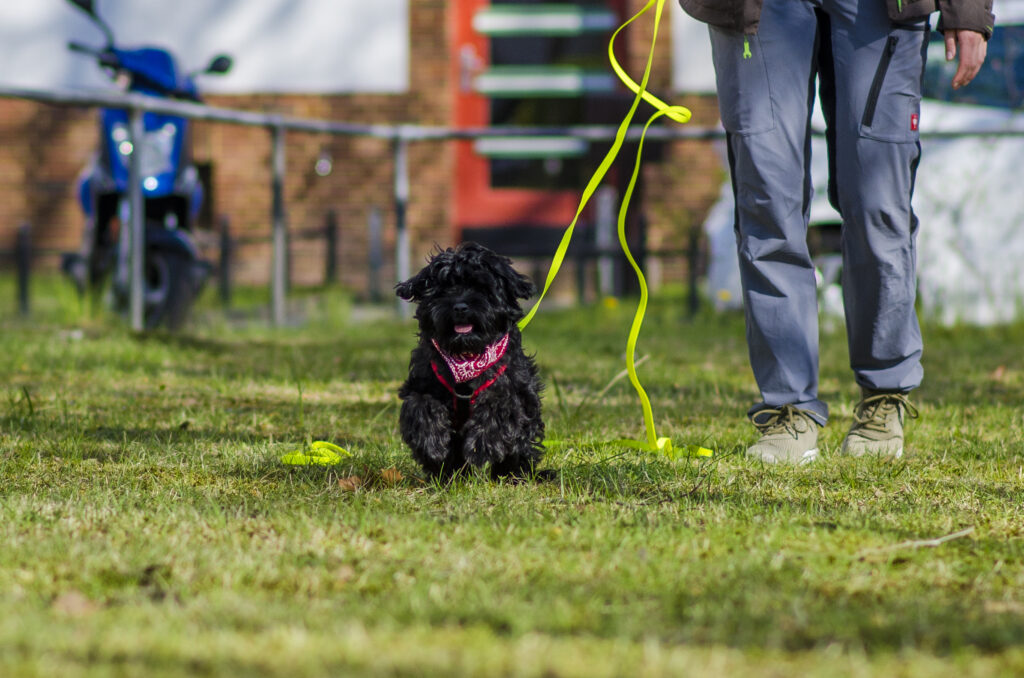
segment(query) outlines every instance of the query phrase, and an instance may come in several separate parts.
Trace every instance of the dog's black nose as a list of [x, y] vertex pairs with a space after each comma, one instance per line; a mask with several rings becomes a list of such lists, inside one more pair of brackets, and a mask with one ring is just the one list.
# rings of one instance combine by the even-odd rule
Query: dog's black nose
[[462, 302], [458, 302], [453, 305], [452, 309], [455, 314], [461, 315], [467, 313], [470, 307], [465, 303]]

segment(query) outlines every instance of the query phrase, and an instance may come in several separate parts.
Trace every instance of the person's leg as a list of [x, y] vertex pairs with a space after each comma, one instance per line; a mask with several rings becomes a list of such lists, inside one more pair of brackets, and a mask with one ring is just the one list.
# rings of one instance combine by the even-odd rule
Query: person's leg
[[810, 189], [809, 177], [810, 113], [813, 101], [817, 20], [813, 4], [806, 0], [765, 0], [758, 35], [748, 36], [712, 28], [711, 34], [722, 120], [728, 134], [729, 161], [736, 201], [736, 226], [751, 365], [763, 399], [751, 412], [790, 404], [812, 412], [822, 425], [827, 418], [827, 407], [817, 398], [818, 339], [815, 273], [806, 242]]
[[[828, 119], [833, 172], [829, 191], [843, 217], [843, 287], [851, 367], [866, 396], [857, 410], [854, 428], [867, 436], [861, 441], [880, 452], [897, 456], [902, 453], [902, 415], [914, 412], [902, 395], [920, 384], [922, 341], [914, 306], [916, 289], [916, 218], [910, 205], [919, 154], [920, 93], [927, 38], [927, 24], [892, 25], [882, 3], [865, 3], [854, 0], [824, 0], [830, 26], [825, 34], [832, 59], [822, 65], [822, 95]], [[849, 452], [849, 436], [842, 449]]]
[[806, 240], [811, 190], [809, 174], [810, 125], [818, 27], [815, 3], [808, 0], [765, 0], [757, 35], [748, 36], [714, 28], [710, 29], [722, 121], [727, 131], [729, 160], [736, 205], [736, 227], [750, 361], [762, 398], [749, 412], [756, 426], [776, 424], [781, 412], [784, 431], [794, 412], [807, 419], [796, 427], [813, 435], [812, 447], [816, 447], [817, 425], [825, 424], [829, 410], [818, 398], [818, 339], [816, 279]]

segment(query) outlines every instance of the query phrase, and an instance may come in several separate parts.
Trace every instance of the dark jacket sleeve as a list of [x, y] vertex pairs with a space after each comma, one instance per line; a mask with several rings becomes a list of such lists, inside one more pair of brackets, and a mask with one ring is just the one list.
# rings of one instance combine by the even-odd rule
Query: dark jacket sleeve
[[752, 34], [757, 32], [762, 4], [762, 0], [680, 0], [681, 7], [690, 15], [698, 20], [720, 28], [748, 34]]
[[983, 34], [987, 40], [991, 36], [994, 26], [994, 17], [992, 13], [993, 0], [886, 0], [890, 18], [894, 21], [901, 22], [919, 20], [937, 10], [941, 11], [938, 30], [961, 29], [972, 30]]
[[995, 18], [992, 11], [993, 0], [939, 0], [941, 14], [938, 28], [940, 31], [960, 29], [976, 31], [983, 34], [986, 39], [990, 38], [994, 29]]
[[[961, 29], [977, 31], [989, 39], [994, 28], [994, 17], [992, 11], [993, 0], [886, 0], [890, 18], [897, 22], [920, 21], [936, 10], [941, 10], [939, 30]], [[751, 34], [757, 32], [762, 4], [762, 0], [680, 0], [681, 7], [696, 19], [724, 29]]]

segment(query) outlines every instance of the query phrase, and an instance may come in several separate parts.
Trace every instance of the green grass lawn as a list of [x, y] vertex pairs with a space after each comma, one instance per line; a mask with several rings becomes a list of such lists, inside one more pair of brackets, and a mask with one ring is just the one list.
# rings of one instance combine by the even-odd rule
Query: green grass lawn
[[[473, 477], [442, 487], [424, 479], [404, 449], [397, 431], [397, 396], [416, 333], [411, 323], [348, 321], [350, 304], [332, 292], [300, 301], [309, 321], [303, 329], [267, 330], [257, 321], [229, 323], [212, 307], [185, 336], [135, 336], [108, 319], [86, 318], [60, 286], [34, 290], [34, 316], [20, 320], [6, 300], [0, 347], [3, 404], [0, 438], [0, 676], [242, 675], [533, 676], [791, 675], [846, 676], [1024, 675], [1024, 326], [986, 329], [924, 327], [926, 383], [914, 396], [922, 417], [909, 426], [906, 458], [893, 463], [837, 457], [856, 399], [842, 333], [823, 334], [821, 391], [833, 408], [820, 462], [808, 468], [772, 468], [742, 458], [754, 431], [742, 416], [756, 395], [747, 362], [741, 317], [708, 315], [687, 321], [681, 300], [655, 300], [639, 341], [640, 376], [651, 395], [659, 434], [714, 449], [713, 458], [671, 460], [613, 445], [609, 439], [644, 436], [639, 402], [625, 379], [608, 386], [621, 369], [632, 305], [541, 313], [524, 335], [548, 385], [544, 402], [549, 438], [565, 441], [542, 464], [559, 472], [556, 482], [514, 485]], [[332, 440], [354, 454], [335, 468], [285, 468], [277, 458], [313, 439]], [[6, 281], [0, 299], [14, 299]]]

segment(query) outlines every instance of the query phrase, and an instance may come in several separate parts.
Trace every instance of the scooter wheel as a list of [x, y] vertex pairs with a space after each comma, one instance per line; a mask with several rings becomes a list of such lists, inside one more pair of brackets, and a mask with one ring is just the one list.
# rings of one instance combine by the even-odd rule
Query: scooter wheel
[[190, 258], [176, 251], [151, 248], [147, 254], [146, 261], [145, 320], [147, 329], [155, 329], [161, 326], [172, 332], [180, 330], [187, 321], [192, 304], [195, 287], [191, 276], [192, 263]]

